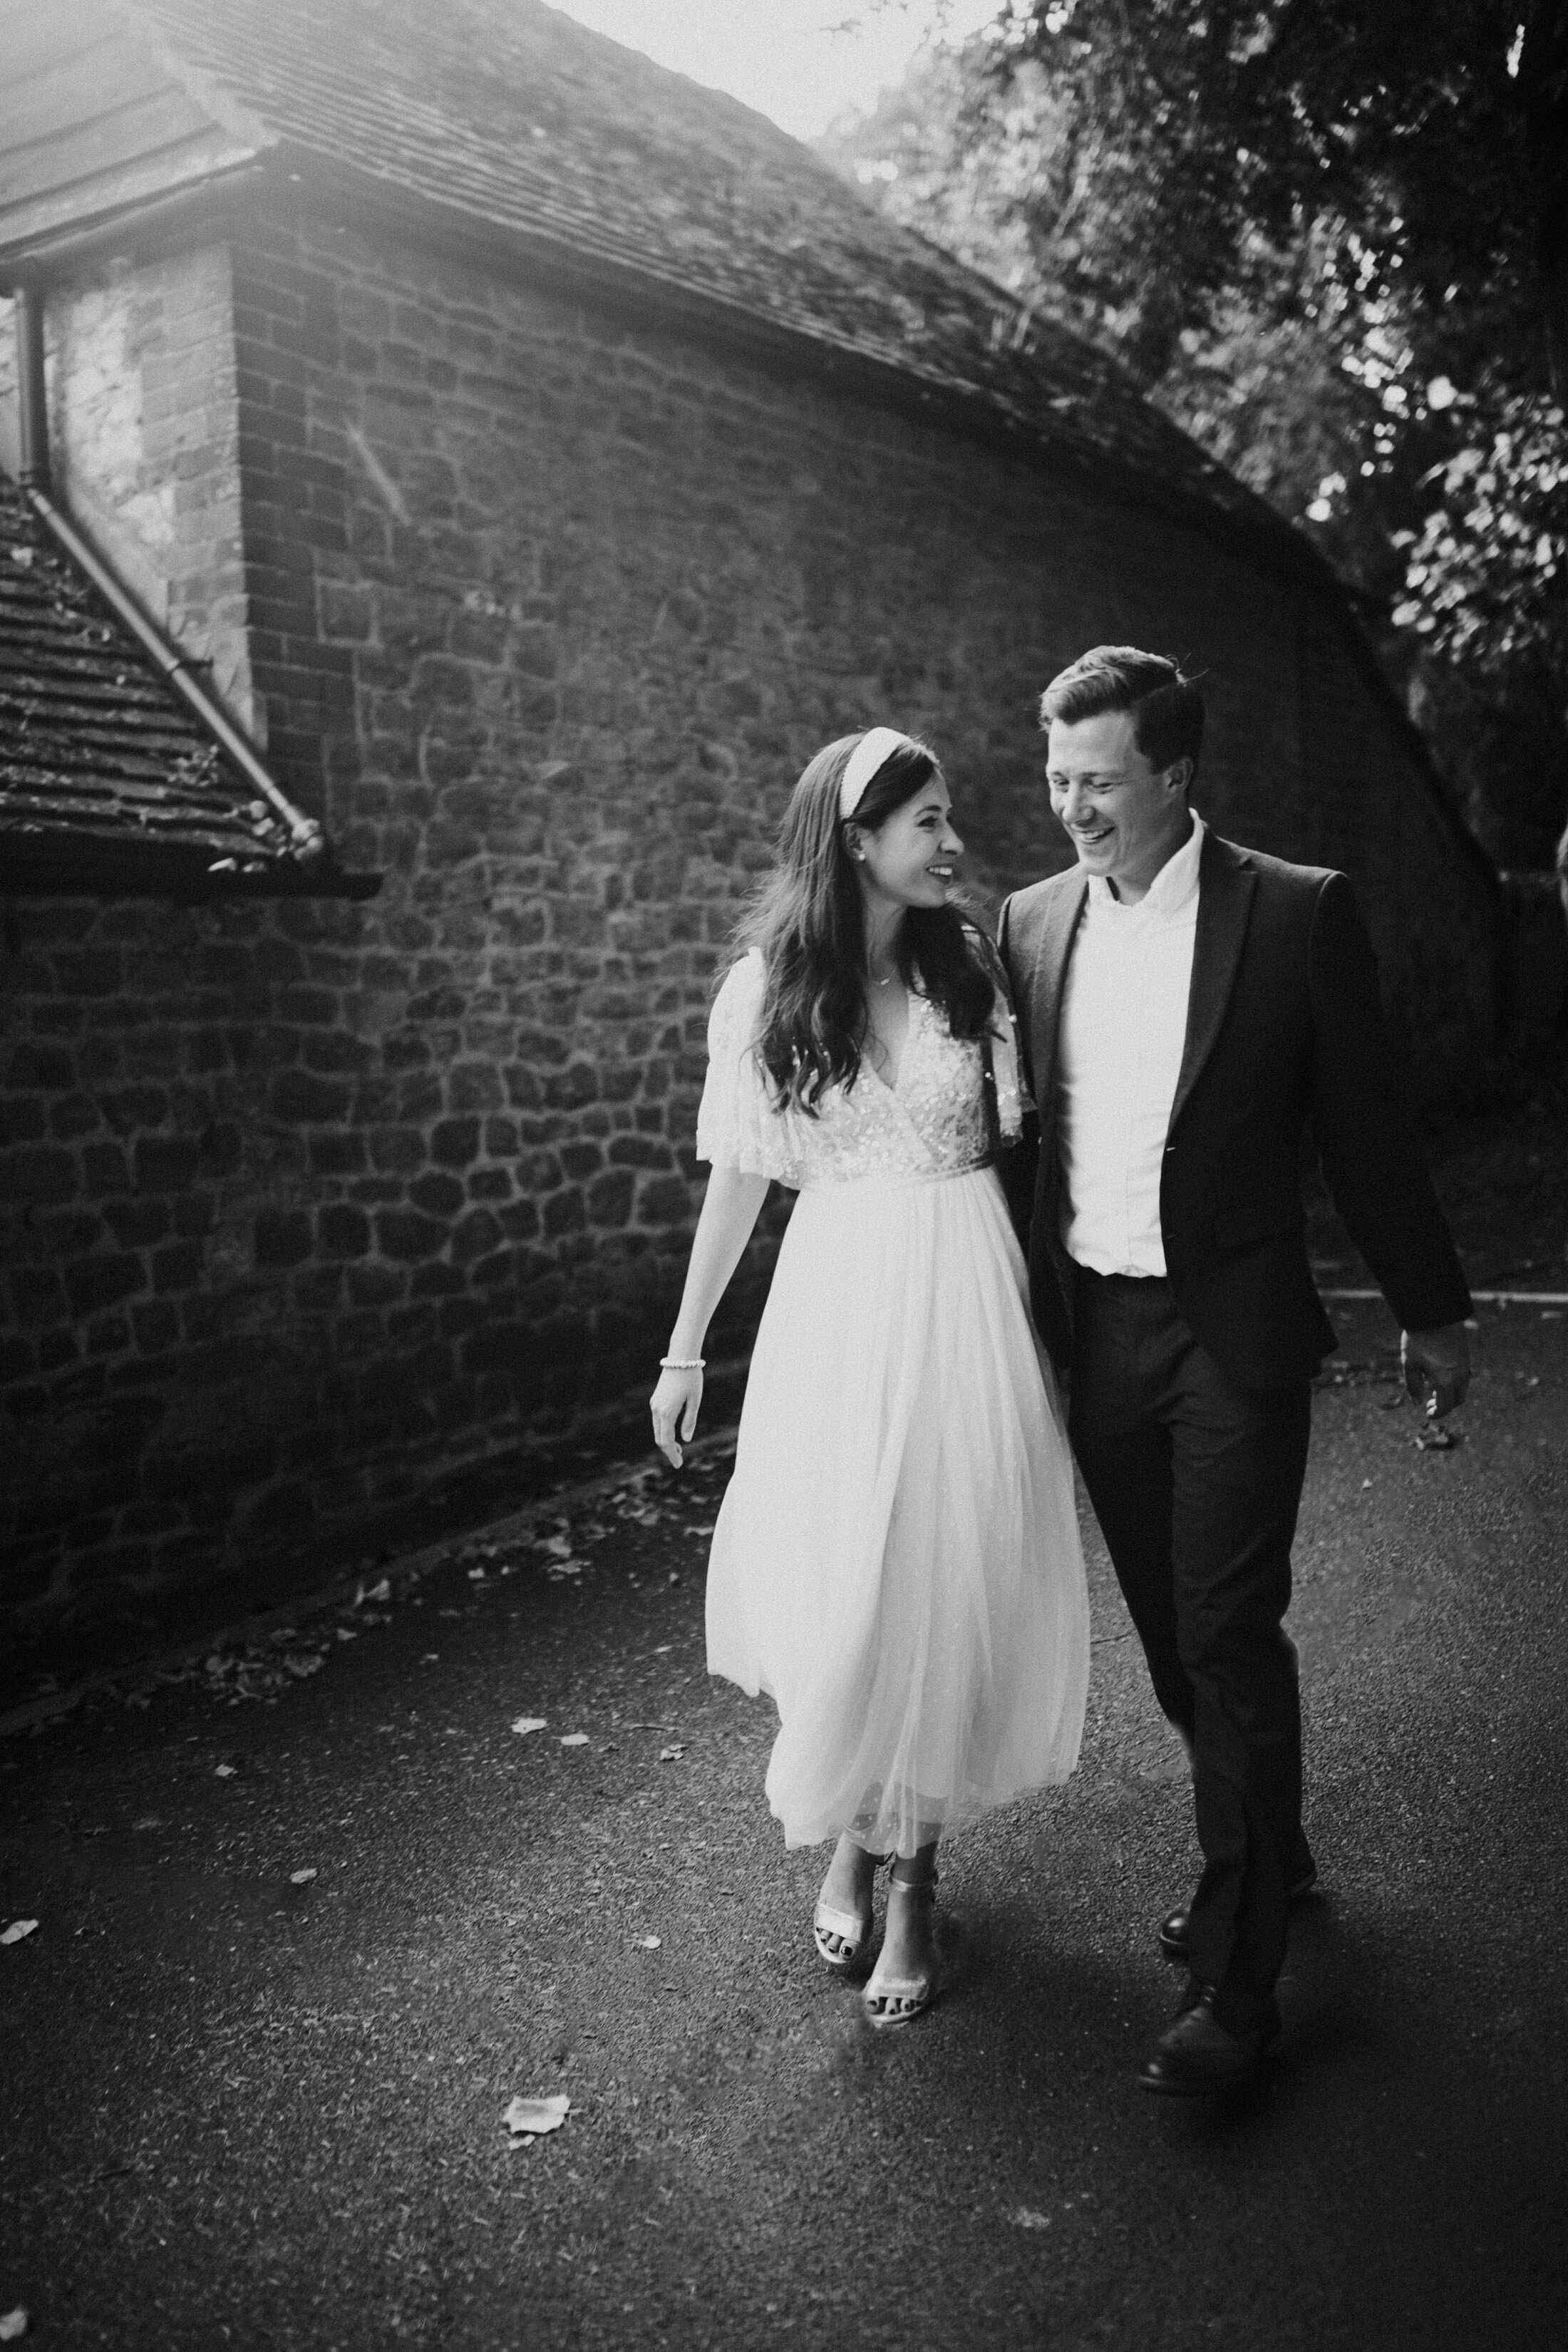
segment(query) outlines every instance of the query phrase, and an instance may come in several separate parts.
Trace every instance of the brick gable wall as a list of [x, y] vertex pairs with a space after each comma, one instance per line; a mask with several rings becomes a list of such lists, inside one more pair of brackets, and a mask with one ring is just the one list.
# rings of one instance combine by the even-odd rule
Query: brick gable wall
[[[0, 1160], [12, 1274], [4, 1368], [15, 1447], [8, 1596], [20, 1613], [137, 1612], [180, 1580], [226, 1580], [237, 1598], [407, 1536], [417, 1512], [475, 1515], [506, 1493], [522, 1454], [635, 1406], [667, 1331], [701, 1180], [690, 1152], [708, 990], [795, 773], [821, 741], [878, 718], [927, 731], [946, 761], [984, 896], [1066, 859], [1041, 798], [1031, 705], [1044, 677], [1097, 638], [1138, 639], [1210, 669], [1215, 732], [1199, 803], [1220, 828], [1283, 856], [1335, 858], [1358, 875], [1428, 1095], [1473, 1067], [1489, 1039], [1489, 905], [1306, 591], [1252, 570], [1213, 542], [1006, 454], [438, 257], [385, 253], [354, 230], [277, 218], [249, 222], [228, 255], [248, 675], [282, 782], [327, 821], [346, 864], [385, 873], [377, 902], [195, 909], [67, 904], [20, 908], [8, 933], [5, 1014], [10, 1148]], [[778, 1223], [776, 1212], [715, 1338], [713, 1354], [741, 1361]]]

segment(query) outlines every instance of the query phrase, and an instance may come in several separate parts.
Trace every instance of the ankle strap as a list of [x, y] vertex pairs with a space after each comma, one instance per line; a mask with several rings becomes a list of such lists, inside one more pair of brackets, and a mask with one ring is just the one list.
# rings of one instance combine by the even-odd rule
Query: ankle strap
[[900, 1877], [898, 1874], [898, 1861], [896, 1861], [889, 1874], [889, 1886], [898, 1888], [905, 1892], [933, 1891], [939, 1883], [939, 1874], [934, 1868], [925, 1874], [918, 1878]]

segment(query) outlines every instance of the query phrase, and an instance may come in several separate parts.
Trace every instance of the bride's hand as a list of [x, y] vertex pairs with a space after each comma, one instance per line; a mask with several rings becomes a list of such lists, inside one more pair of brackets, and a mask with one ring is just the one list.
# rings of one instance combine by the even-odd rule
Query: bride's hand
[[698, 1369], [681, 1370], [666, 1369], [662, 1372], [650, 1401], [656, 1444], [673, 1466], [681, 1467], [683, 1457], [680, 1440], [689, 1443], [695, 1431], [703, 1391], [703, 1372]]

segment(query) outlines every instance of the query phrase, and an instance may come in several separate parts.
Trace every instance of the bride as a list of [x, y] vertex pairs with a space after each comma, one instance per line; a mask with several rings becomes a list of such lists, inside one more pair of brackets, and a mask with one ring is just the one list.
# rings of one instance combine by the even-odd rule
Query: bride
[[812, 1925], [820, 1957], [841, 1971], [869, 1944], [877, 1864], [891, 1861], [884, 1945], [861, 1997], [873, 2026], [903, 2025], [928, 2007], [940, 1984], [933, 1911], [937, 1841], [954, 1823], [1071, 1772], [1079, 1751], [1089, 1667], [1088, 1612], [1069, 1458], [1052, 1375], [1027, 1318], [1026, 1270], [993, 1164], [996, 1146], [1016, 1137], [1022, 1112], [1011, 1014], [987, 945], [952, 902], [959, 840], [941, 769], [922, 744], [880, 726], [826, 746], [801, 774], [783, 822], [779, 860], [740, 933], [741, 952], [714, 1000], [696, 1149], [712, 1165], [680, 1306], [651, 1402], [656, 1442], [677, 1467], [699, 1418], [704, 1335], [754, 1226], [771, 1179], [798, 1191], [754, 1346], [734, 1468], [713, 1536], [707, 1598], [709, 1669], [776, 1702], [780, 1721], [765, 1789], [790, 1846], [837, 1840]]

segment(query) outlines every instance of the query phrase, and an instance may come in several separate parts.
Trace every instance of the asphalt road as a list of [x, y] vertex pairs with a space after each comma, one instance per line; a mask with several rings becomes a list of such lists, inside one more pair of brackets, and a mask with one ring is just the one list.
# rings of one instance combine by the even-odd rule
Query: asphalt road
[[[907, 2033], [874, 2038], [806, 1935], [821, 1853], [782, 1852], [761, 1795], [771, 1710], [709, 1680], [701, 1649], [701, 1570], [723, 1462], [617, 1485], [458, 1546], [418, 1575], [182, 1679], [98, 1695], [60, 1721], [0, 1745], [0, 1920], [39, 1923], [1, 1951], [0, 2314], [26, 2306], [28, 2343], [72, 2347], [1011, 2347], [1537, 2352], [1568, 2339], [1568, 2014], [1562, 1990], [1568, 1856], [1563, 1675], [1568, 1503], [1568, 1319], [1484, 1308], [1462, 1444], [1422, 1454], [1393, 1375], [1383, 1308], [1342, 1309], [1342, 1350], [1319, 1393], [1294, 1612], [1309, 1715], [1309, 1822], [1326, 1892], [1300, 1914], [1282, 1998], [1288, 2031], [1264, 2085], [1233, 2104], [1153, 2102], [1136, 2088], [1136, 2062], [1174, 1995], [1152, 1928], [1194, 1875], [1186, 1791], [1090, 1523], [1096, 1673], [1079, 1775], [952, 1842], [941, 1886], [956, 1982], [935, 2011]], [[512, 2146], [501, 2116], [512, 2095], [566, 2095], [563, 2127]]]

